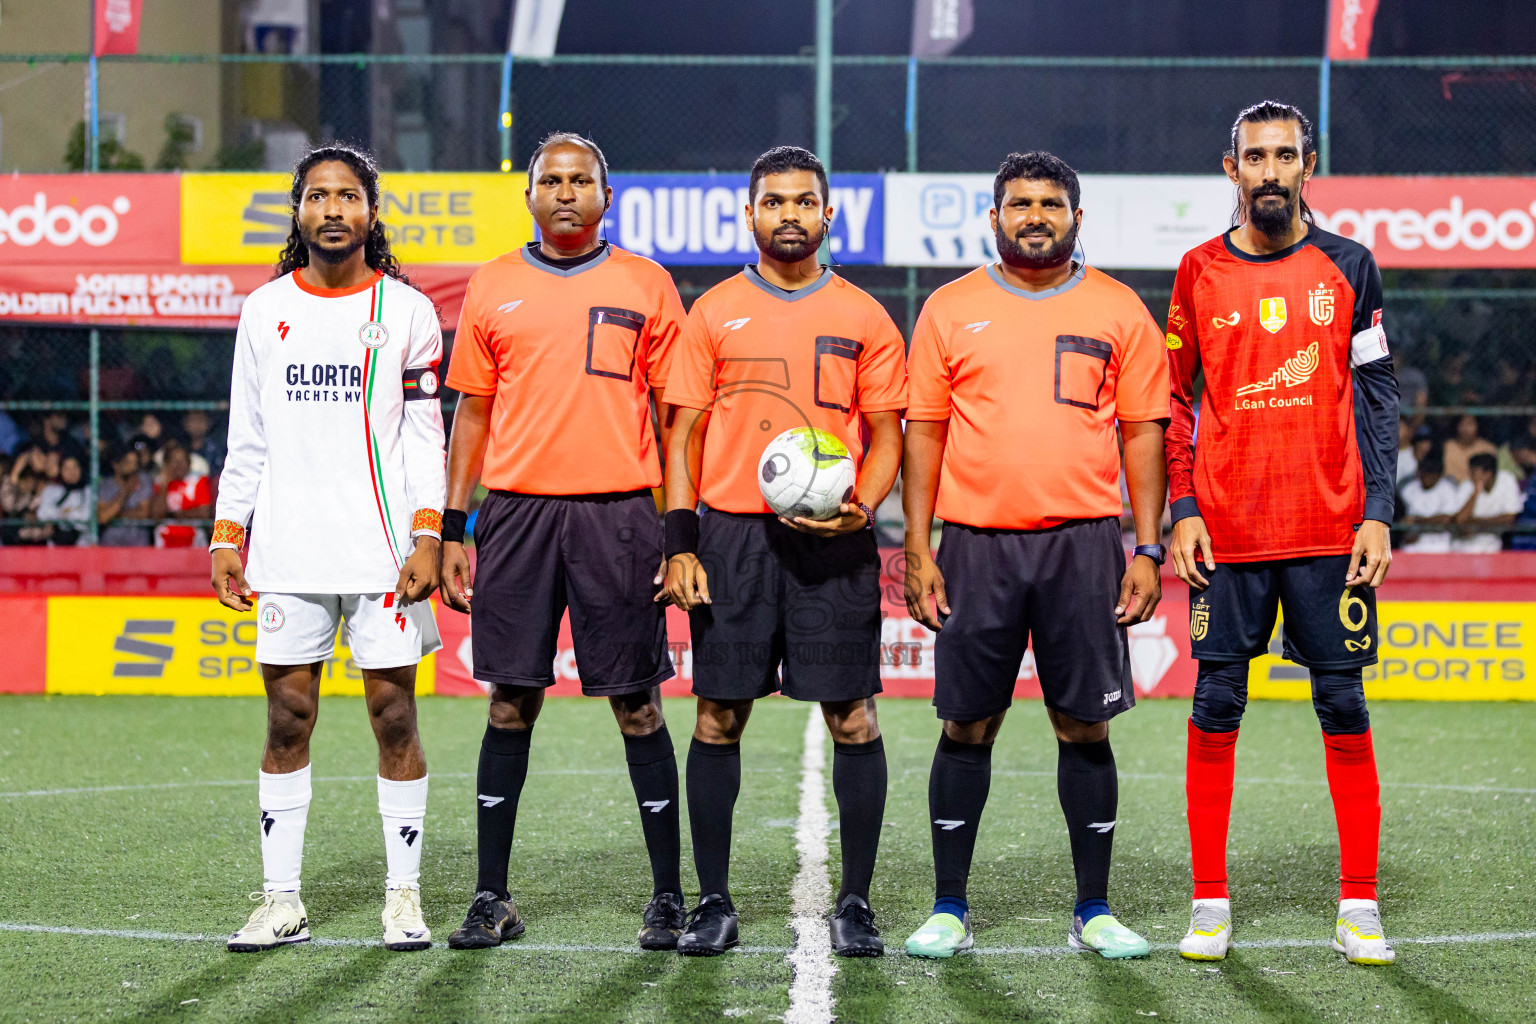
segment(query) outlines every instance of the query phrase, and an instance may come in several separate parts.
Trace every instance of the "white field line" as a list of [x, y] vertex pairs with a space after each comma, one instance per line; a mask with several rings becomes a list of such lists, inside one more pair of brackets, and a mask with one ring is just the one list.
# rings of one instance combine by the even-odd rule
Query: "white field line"
[[[224, 943], [228, 937], [222, 934], [182, 933], [147, 930], [121, 930], [0, 922], [0, 933], [26, 933], [120, 939], [157, 942]], [[1454, 945], [1536, 940], [1536, 931], [1436, 935], [1391, 939], [1394, 946], [1413, 945]], [[498, 948], [510, 952], [640, 954], [644, 952], [635, 946], [537, 943], [511, 941]], [[1007, 956], [1039, 958], [1081, 954], [1063, 944], [1058, 946], [979, 946], [962, 955]], [[1231, 944], [1233, 949], [1331, 949], [1331, 940], [1277, 939], [1238, 941]], [[317, 946], [367, 948], [383, 946], [381, 941], [350, 938], [313, 938], [309, 944]], [[786, 947], [737, 947], [734, 953], [782, 955], [794, 952]], [[1157, 952], [1174, 952], [1177, 948], [1176, 943], [1153, 943], [1151, 949]], [[446, 943], [435, 943], [435, 948], [447, 949]]]
[[831, 1024], [833, 1018], [832, 976], [837, 972], [832, 962], [830, 936], [824, 911], [832, 895], [827, 868], [830, 821], [825, 799], [826, 791], [823, 717], [819, 705], [811, 704], [805, 730], [796, 839], [799, 868], [791, 888], [792, 906], [791, 926], [797, 938], [788, 958], [793, 974], [784, 1024]]
[[[121, 930], [0, 922], [0, 932], [29, 933], [123, 939], [144, 941], [224, 944], [229, 936], [223, 934], [179, 933], [145, 930]], [[636, 946], [573, 944], [528, 943], [514, 940], [503, 944], [499, 949], [510, 952], [641, 954], [647, 952]], [[316, 946], [365, 948], [382, 947], [382, 941], [351, 938], [317, 938], [310, 939], [307, 944]], [[767, 954], [782, 955], [791, 951], [786, 947], [738, 947], [734, 952], [745, 954]], [[448, 949], [445, 942], [433, 944], [435, 948]]]

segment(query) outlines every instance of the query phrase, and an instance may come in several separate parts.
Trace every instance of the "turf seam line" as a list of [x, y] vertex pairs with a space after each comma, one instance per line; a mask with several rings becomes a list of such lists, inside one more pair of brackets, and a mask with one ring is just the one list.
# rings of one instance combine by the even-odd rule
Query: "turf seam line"
[[[21, 933], [192, 943], [224, 943], [228, 937], [222, 934], [182, 933], [147, 930], [120, 930], [10, 922], [0, 922], [0, 932]], [[1451, 945], [1536, 940], [1536, 930], [1529, 931], [1436, 935], [1390, 939], [1394, 945]], [[497, 948], [509, 952], [592, 953], [639, 954], [646, 952], [634, 946], [582, 944], [530, 943], [512, 941]], [[1015, 956], [1030, 958], [1076, 954], [1082, 952], [1062, 946], [978, 946], [968, 951], [968, 955]], [[1331, 948], [1332, 939], [1275, 939], [1232, 942], [1231, 949], [1306, 949]], [[381, 947], [381, 940], [317, 937], [310, 940], [310, 945], [329, 947]], [[742, 946], [733, 951], [738, 954], [761, 954], [782, 955], [794, 952], [787, 946]], [[1177, 943], [1153, 943], [1151, 949], [1157, 952], [1171, 952], [1177, 950]], [[434, 948], [446, 949], [446, 943], [434, 943]]]
[[826, 804], [824, 729], [820, 705], [811, 704], [804, 732], [796, 839], [799, 867], [791, 888], [792, 906], [791, 926], [797, 938], [788, 958], [793, 974], [789, 992], [789, 1004], [784, 1017], [785, 1024], [831, 1024], [833, 1017], [832, 977], [837, 971], [831, 960], [830, 935], [822, 911], [832, 896], [827, 866], [830, 820]]

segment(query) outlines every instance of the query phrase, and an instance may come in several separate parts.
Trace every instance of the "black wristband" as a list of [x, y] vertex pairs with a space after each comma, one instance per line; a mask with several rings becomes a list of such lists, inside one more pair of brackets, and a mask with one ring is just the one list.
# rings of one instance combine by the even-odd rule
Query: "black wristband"
[[674, 509], [667, 512], [664, 518], [664, 554], [668, 560], [680, 554], [697, 554], [699, 534], [699, 515], [694, 509]]
[[441, 537], [442, 541], [462, 544], [464, 540], [468, 515], [466, 511], [458, 509], [445, 509], [442, 515]]

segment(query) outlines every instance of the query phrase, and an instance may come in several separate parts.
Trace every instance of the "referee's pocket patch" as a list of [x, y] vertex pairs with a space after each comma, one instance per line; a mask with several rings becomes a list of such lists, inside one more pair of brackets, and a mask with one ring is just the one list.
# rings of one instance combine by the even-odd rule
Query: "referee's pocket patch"
[[1056, 402], [1090, 410], [1097, 410], [1113, 350], [1108, 342], [1086, 337], [1062, 335], [1056, 337], [1055, 354], [1055, 390], [1054, 397]]

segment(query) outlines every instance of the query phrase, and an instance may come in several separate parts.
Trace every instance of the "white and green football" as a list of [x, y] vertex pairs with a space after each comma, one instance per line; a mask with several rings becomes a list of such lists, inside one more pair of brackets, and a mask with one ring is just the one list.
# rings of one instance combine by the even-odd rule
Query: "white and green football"
[[852, 498], [856, 477], [854, 460], [845, 444], [835, 435], [809, 427], [799, 427], [781, 433], [766, 446], [759, 461], [758, 479], [760, 490], [769, 507], [779, 515], [792, 519], [826, 520], [837, 516], [840, 505]]

